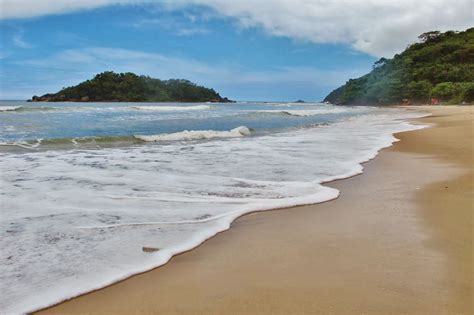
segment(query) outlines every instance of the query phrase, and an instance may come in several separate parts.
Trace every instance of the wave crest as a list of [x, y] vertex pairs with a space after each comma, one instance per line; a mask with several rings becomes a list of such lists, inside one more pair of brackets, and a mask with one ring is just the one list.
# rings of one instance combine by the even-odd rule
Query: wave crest
[[20, 112], [18, 113], [27, 112], [34, 112], [51, 111], [60, 110], [60, 108], [54, 107], [47, 107], [43, 106], [39, 107], [34, 106], [34, 107], [19, 105], [15, 105], [17, 106], [0, 106], [0, 112]]
[[0, 112], [16, 111], [22, 108], [22, 106], [0, 106]]
[[167, 134], [151, 135], [135, 135], [134, 137], [141, 140], [146, 141], [183, 141], [200, 140], [216, 138], [233, 138], [247, 136], [251, 135], [250, 129], [244, 126], [241, 126], [228, 131], [204, 130], [193, 130], [189, 131], [187, 130], [180, 132]]
[[195, 105], [191, 106], [133, 106], [132, 108], [137, 110], [154, 111], [185, 111], [200, 110], [204, 110], [211, 109], [211, 105]]
[[296, 109], [292, 110], [262, 110], [256, 111], [260, 113], [280, 114], [293, 116], [304, 117], [319, 115], [330, 114], [334, 114], [346, 112], [349, 111], [345, 108], [333, 108], [329, 109], [306, 109], [300, 110]]

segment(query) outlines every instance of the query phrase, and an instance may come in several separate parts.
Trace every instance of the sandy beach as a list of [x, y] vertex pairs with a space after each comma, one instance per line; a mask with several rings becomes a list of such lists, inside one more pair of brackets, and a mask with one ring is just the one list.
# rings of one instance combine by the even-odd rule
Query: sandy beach
[[42, 311], [37, 314], [315, 314], [473, 314], [472, 262], [473, 210], [473, 107], [450, 106], [446, 107], [417, 107], [416, 110], [430, 111], [433, 116], [419, 120], [425, 124], [433, 124], [432, 128], [398, 134], [399, 142], [382, 152], [373, 160], [364, 165], [365, 169], [362, 175], [326, 184], [341, 190], [341, 197], [326, 203], [247, 215], [235, 221], [231, 229], [216, 236], [192, 251], [175, 256], [167, 265], [133, 277], [111, 286], [79, 297]]

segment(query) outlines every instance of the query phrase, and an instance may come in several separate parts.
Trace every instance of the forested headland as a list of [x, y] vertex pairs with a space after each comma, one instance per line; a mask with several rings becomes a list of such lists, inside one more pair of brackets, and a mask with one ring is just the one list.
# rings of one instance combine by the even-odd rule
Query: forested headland
[[436, 31], [428, 32], [419, 36], [420, 42], [412, 44], [403, 52], [396, 55], [391, 59], [382, 58], [375, 63], [371, 72], [359, 78], [350, 80], [344, 85], [331, 92], [324, 100], [336, 104], [358, 104], [381, 105], [407, 103], [418, 104], [429, 103], [432, 98], [446, 104], [474, 103], [474, 27], [462, 32], [447, 31], [443, 33]]

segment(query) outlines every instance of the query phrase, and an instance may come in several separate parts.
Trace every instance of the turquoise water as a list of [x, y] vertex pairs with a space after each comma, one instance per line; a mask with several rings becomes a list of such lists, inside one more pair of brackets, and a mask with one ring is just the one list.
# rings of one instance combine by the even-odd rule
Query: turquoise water
[[320, 104], [272, 103], [196, 104], [170, 103], [165, 104], [139, 103], [38, 103], [16, 102], [0, 102], [0, 144], [25, 142], [35, 145], [38, 139], [45, 140], [70, 140], [80, 138], [100, 138], [107, 137], [107, 141], [123, 141], [135, 135], [154, 135], [166, 133], [174, 133], [186, 130], [208, 130], [225, 131], [241, 126], [245, 126], [251, 129], [256, 134], [315, 124], [329, 123], [345, 117], [361, 114], [370, 110], [366, 107], [348, 108]]

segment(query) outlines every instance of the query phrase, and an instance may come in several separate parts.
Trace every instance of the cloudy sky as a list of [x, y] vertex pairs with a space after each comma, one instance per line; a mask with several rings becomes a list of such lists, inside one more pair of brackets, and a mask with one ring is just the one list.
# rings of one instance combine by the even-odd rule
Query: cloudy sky
[[369, 71], [374, 61], [381, 57], [391, 57], [416, 40], [419, 34], [432, 30], [463, 30], [474, 25], [474, 0], [233, 0], [0, 0], [0, 99], [27, 99], [32, 95], [54, 92], [63, 87], [76, 84], [104, 70], [128, 71], [160, 78], [185, 78], [216, 89], [224, 96], [239, 100], [320, 100], [330, 91], [350, 78], [359, 76]]

